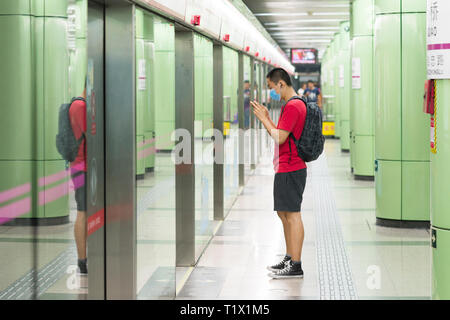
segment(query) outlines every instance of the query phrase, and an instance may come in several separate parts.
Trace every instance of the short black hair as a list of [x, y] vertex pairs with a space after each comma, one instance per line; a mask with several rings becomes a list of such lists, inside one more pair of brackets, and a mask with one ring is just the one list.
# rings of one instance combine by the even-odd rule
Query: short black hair
[[271, 80], [272, 82], [276, 83], [281, 80], [282, 80], [290, 87], [292, 87], [292, 83], [291, 79], [289, 75], [284, 69], [280, 68], [275, 68], [269, 72], [266, 77], [267, 78]]
[[314, 84], [314, 81], [310, 80], [309, 79], [308, 84], [310, 83]]
[[244, 83], [250, 83], [250, 81], [249, 80], [245, 80]]

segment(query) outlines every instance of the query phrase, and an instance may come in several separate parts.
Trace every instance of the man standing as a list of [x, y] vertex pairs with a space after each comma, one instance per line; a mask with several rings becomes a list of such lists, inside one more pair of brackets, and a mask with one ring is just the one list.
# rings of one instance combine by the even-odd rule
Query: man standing
[[315, 102], [321, 109], [322, 107], [322, 97], [320, 89], [316, 87], [313, 81], [311, 80], [309, 81], [308, 82], [308, 87], [305, 91], [304, 93], [305, 97], [307, 97], [308, 102]]
[[301, 265], [301, 255], [304, 237], [304, 230], [301, 215], [301, 207], [302, 197], [306, 182], [306, 164], [298, 155], [294, 141], [291, 134], [297, 139], [301, 138], [306, 116], [306, 106], [303, 101], [295, 98], [296, 94], [288, 73], [284, 69], [276, 68], [268, 73], [267, 78], [268, 87], [275, 90], [286, 103], [284, 107], [277, 126], [273, 123], [266, 108], [257, 102], [251, 102], [255, 116], [260, 120], [275, 142], [274, 168], [276, 173], [274, 180], [274, 208], [282, 222], [284, 232], [286, 248], [286, 254], [281, 262], [267, 268], [274, 273], [268, 275], [274, 278], [282, 278], [303, 277], [303, 271]]
[[86, 89], [85, 87], [82, 97], [84, 99], [78, 99], [72, 102], [69, 111], [69, 116], [73, 132], [77, 140], [84, 137], [79, 146], [78, 153], [76, 159], [70, 163], [70, 169], [75, 191], [75, 198], [77, 205], [77, 216], [74, 227], [75, 240], [77, 247], [79, 272], [82, 274], [87, 274], [87, 255], [86, 251], [87, 233], [87, 225], [86, 174], [87, 170], [86, 161], [86, 101]]

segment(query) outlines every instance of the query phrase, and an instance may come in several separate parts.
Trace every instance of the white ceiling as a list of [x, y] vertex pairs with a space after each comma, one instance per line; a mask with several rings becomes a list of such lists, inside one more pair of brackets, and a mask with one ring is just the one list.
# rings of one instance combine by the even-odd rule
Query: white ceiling
[[289, 55], [290, 48], [318, 48], [320, 58], [336, 32], [338, 32], [340, 22], [349, 20], [350, 4], [351, 0], [292, 0], [288, 1], [276, 0], [242, 0], [244, 2], [283, 50]]

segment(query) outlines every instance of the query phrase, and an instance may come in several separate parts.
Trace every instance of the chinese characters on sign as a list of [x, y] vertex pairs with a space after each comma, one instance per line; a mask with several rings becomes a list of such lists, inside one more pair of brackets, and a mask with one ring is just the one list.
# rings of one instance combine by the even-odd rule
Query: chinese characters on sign
[[427, 0], [427, 69], [428, 79], [450, 79], [450, 35], [448, 31], [450, 27], [450, 22], [448, 18], [450, 14], [450, 1], [446, 0]]

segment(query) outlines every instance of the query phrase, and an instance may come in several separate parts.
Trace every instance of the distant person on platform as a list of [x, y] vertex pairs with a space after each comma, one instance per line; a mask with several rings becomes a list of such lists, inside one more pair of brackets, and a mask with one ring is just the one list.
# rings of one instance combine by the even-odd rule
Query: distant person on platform
[[299, 96], [303, 96], [304, 95], [307, 88], [307, 83], [303, 83], [297, 93], [298, 93]]
[[308, 102], [315, 102], [321, 109], [322, 107], [322, 95], [320, 89], [316, 87], [314, 82], [311, 80], [309, 81], [308, 82], [308, 88], [305, 90], [304, 95], [307, 99]]

